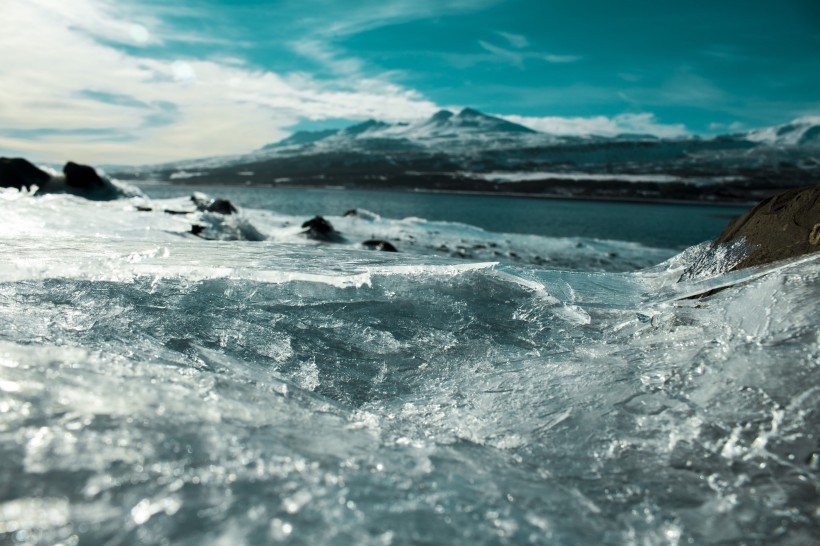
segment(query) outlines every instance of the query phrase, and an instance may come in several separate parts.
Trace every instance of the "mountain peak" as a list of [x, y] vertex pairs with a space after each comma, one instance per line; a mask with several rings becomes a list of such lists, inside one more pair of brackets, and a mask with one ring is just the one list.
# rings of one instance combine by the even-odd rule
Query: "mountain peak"
[[388, 128], [391, 124], [373, 119], [370, 119], [366, 121], [342, 130], [341, 132], [348, 135], [358, 135], [369, 131]]
[[450, 120], [453, 125], [482, 132], [499, 133], [536, 133], [538, 132], [522, 125], [517, 124], [492, 115], [485, 114], [475, 109], [467, 107], [463, 109], [454, 119]]
[[479, 111], [472, 108], [467, 107], [462, 109], [458, 116], [458, 117], [463, 118], [492, 118], [492, 116], [489, 116]]
[[430, 119], [431, 121], [438, 122], [445, 122], [454, 116], [454, 113], [448, 110], [444, 109], [435, 113]]
[[346, 141], [365, 140], [373, 138], [388, 139], [428, 139], [445, 138], [450, 139], [460, 136], [467, 138], [486, 137], [492, 135], [506, 137], [510, 134], [530, 134], [538, 132], [527, 127], [484, 113], [472, 108], [464, 108], [457, 114], [445, 109], [438, 111], [425, 121], [408, 124], [394, 124], [372, 119], [338, 130], [308, 131], [299, 131], [279, 142], [265, 146], [264, 150], [272, 149], [291, 145], [311, 145], [321, 141], [329, 143]]
[[295, 132], [288, 137], [277, 142], [265, 145], [260, 150], [269, 150], [285, 146], [310, 144], [336, 134], [340, 131], [337, 129], [327, 129], [325, 130], [311, 131], [301, 130]]

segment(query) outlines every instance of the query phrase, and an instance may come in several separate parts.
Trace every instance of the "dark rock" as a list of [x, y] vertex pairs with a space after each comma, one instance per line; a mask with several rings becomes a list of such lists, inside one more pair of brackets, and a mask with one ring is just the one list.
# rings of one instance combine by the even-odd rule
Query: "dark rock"
[[820, 251], [820, 184], [791, 190], [769, 197], [741, 216], [730, 222], [714, 242], [715, 245], [730, 242], [744, 237], [749, 249], [748, 253], [731, 270], [747, 268], [801, 255]]
[[52, 179], [50, 175], [35, 166], [24, 158], [8, 158], [2, 157], [0, 160], [0, 187], [6, 188], [29, 189], [33, 185], [42, 187]]
[[205, 228], [205, 226], [194, 224], [191, 228], [190, 232], [194, 235], [198, 236], [204, 232]]
[[310, 220], [304, 222], [301, 227], [305, 229], [304, 233], [308, 238], [316, 240], [332, 242], [340, 242], [344, 240], [340, 233], [336, 231], [330, 223], [321, 216], [316, 216]]
[[219, 198], [215, 199], [201, 192], [194, 192], [191, 197], [191, 201], [195, 204], [198, 210], [204, 212], [210, 212], [227, 215], [233, 214], [238, 212], [238, 209], [228, 200]]
[[91, 191], [107, 189], [106, 184], [93, 167], [72, 162], [68, 162], [63, 168], [63, 172], [65, 176], [65, 182], [67, 186], [78, 190]]
[[374, 250], [384, 251], [391, 252], [398, 252], [395, 246], [388, 241], [371, 239], [363, 242], [362, 241], [362, 245], [369, 249]]
[[237, 208], [228, 200], [217, 198], [207, 207], [206, 211], [211, 212], [228, 215], [233, 214], [238, 212]]
[[145, 212], [149, 212], [153, 211], [153, 208], [151, 207], [140, 205], [138, 205], [135, 207], [137, 211]]
[[358, 210], [356, 209], [350, 209], [343, 214], [344, 217], [353, 217], [358, 216]]

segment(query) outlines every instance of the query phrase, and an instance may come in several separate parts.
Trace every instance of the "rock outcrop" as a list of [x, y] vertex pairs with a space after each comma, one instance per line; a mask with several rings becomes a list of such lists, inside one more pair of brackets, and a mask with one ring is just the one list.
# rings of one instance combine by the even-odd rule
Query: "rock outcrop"
[[20, 190], [29, 190], [33, 187], [37, 187], [36, 196], [51, 194], [69, 194], [93, 200], [110, 200], [131, 197], [144, 197], [143, 193], [137, 188], [125, 183], [100, 175], [95, 168], [69, 161], [63, 168], [63, 175], [43, 171], [24, 158], [10, 158], [0, 157], [0, 188], [14, 188]]
[[727, 226], [715, 241], [715, 245], [735, 241], [743, 237], [748, 248], [748, 252], [732, 269], [741, 269], [820, 251], [820, 184], [786, 191], [763, 200], [756, 206], [731, 222]]
[[107, 189], [107, 185], [92, 166], [78, 164], [69, 160], [62, 169], [65, 176], [65, 185], [76, 190], [91, 192]]
[[361, 243], [364, 247], [371, 250], [375, 250], [391, 252], [398, 252], [395, 246], [391, 243], [384, 240], [372, 239], [370, 240], [366, 240]]
[[43, 187], [51, 180], [51, 176], [23, 158], [8, 158], [2, 157], [0, 160], [0, 187], [6, 188], [29, 189], [33, 186]]
[[306, 231], [302, 231], [308, 238], [321, 241], [330, 242], [343, 242], [344, 238], [328, 221], [321, 216], [315, 216], [315, 217], [303, 223], [301, 227]]
[[213, 198], [201, 192], [194, 192], [191, 197], [191, 201], [195, 204], [198, 210], [202, 212], [211, 212], [226, 215], [237, 213], [238, 210], [229, 200], [220, 198]]
[[105, 176], [100, 175], [94, 167], [69, 161], [63, 168], [63, 177], [57, 176], [53, 177], [46, 187], [40, 189], [37, 194], [70, 194], [92, 200], [112, 200], [130, 197], [145, 197], [139, 189], [120, 182], [116, 182]]

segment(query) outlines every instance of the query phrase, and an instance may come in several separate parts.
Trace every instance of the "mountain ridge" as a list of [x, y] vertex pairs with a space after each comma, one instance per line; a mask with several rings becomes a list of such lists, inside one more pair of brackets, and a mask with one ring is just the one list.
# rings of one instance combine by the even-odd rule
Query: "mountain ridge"
[[747, 140], [773, 146], [820, 146], [820, 116], [803, 116], [785, 124], [751, 130], [740, 134]]
[[411, 123], [392, 123], [371, 119], [344, 128], [297, 132], [287, 138], [244, 155], [206, 158], [114, 171], [117, 178], [185, 184], [260, 185], [290, 187], [329, 187], [512, 194], [543, 197], [748, 203], [785, 188], [820, 183], [820, 118], [801, 118], [779, 126], [708, 138], [694, 135], [672, 138], [637, 133], [612, 136], [563, 136], [546, 134], [469, 108], [457, 113], [442, 109], [426, 119]]
[[264, 145], [259, 150], [271, 150], [289, 146], [311, 144], [326, 140], [332, 140], [364, 138], [377, 138], [421, 140], [430, 140], [494, 134], [506, 135], [517, 134], [544, 134], [523, 125], [511, 122], [496, 116], [489, 115], [472, 108], [464, 108], [457, 114], [445, 109], [440, 110], [425, 120], [413, 123], [389, 123], [374, 119], [369, 120], [343, 128], [314, 131], [298, 131], [280, 141]]
[[371, 119], [342, 128], [311, 131], [297, 131], [282, 140], [264, 145], [256, 151], [275, 150], [292, 146], [302, 146], [322, 142], [339, 144], [345, 140], [386, 139], [416, 141], [420, 142], [462, 138], [475, 140], [492, 136], [509, 140], [518, 137], [537, 136], [556, 142], [573, 142], [593, 140], [614, 141], [707, 140], [744, 141], [759, 145], [820, 147], [820, 116], [805, 116], [783, 124], [740, 132], [723, 134], [710, 137], [691, 135], [673, 138], [665, 138], [649, 133], [624, 132], [609, 136], [595, 134], [583, 135], [566, 135], [544, 132], [466, 107], [457, 114], [443, 108], [426, 119], [410, 123], [406, 122], [392, 123]]

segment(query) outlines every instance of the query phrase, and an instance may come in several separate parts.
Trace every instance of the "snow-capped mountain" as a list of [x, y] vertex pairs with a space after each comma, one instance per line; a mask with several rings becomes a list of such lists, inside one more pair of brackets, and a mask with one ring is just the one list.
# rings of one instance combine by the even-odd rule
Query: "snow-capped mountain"
[[493, 139], [505, 141], [519, 136], [532, 135], [546, 136], [530, 128], [465, 107], [458, 115], [448, 110], [442, 110], [425, 120], [413, 123], [400, 123], [392, 124], [372, 119], [344, 129], [315, 131], [300, 131], [281, 141], [264, 146], [261, 150], [271, 150], [285, 147], [321, 143], [325, 145], [338, 145], [356, 140], [372, 140], [381, 139], [402, 140], [420, 143], [429, 143], [442, 140], [472, 141]]
[[773, 146], [820, 146], [820, 116], [807, 116], [795, 120], [787, 124], [750, 131], [741, 135], [743, 139], [753, 142]]
[[417, 125], [397, 126], [385, 133], [420, 138], [449, 138], [467, 135], [510, 134], [537, 134], [536, 130], [493, 116], [484, 114], [471, 108], [465, 108], [458, 114], [445, 110], [439, 111], [429, 119]]
[[751, 201], [786, 187], [820, 183], [820, 118], [803, 118], [782, 126], [713, 138], [687, 137], [669, 139], [643, 134], [618, 135], [613, 137], [551, 135], [468, 108], [456, 113], [443, 109], [427, 119], [411, 123], [392, 123], [370, 120], [339, 130], [303, 131], [245, 155], [209, 158], [112, 172], [123, 180], [148, 180], [187, 184], [221, 184], [348, 187], [352, 188], [492, 192], [564, 197], [724, 201]]

